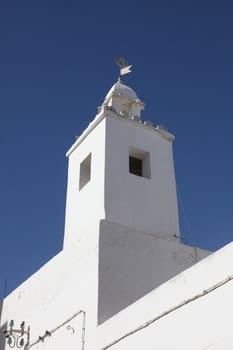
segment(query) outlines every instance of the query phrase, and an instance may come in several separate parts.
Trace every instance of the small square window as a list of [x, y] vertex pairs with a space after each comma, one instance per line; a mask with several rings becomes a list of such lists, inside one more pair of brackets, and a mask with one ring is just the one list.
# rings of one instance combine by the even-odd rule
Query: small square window
[[134, 175], [147, 178], [151, 178], [150, 163], [150, 156], [149, 152], [148, 152], [131, 147], [129, 149], [129, 172]]
[[129, 156], [129, 172], [133, 174], [138, 176], [142, 176], [142, 160], [140, 159], [138, 159], [132, 156]]
[[80, 170], [79, 185], [79, 190], [80, 190], [90, 181], [91, 175], [91, 154], [90, 154], [81, 162], [80, 166]]

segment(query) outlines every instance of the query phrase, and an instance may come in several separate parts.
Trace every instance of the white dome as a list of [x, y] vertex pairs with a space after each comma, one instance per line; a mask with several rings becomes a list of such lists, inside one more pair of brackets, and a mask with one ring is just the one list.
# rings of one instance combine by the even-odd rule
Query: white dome
[[132, 101], [139, 100], [137, 95], [134, 91], [134, 90], [127, 86], [122, 83], [123, 82], [118, 81], [118, 82], [114, 84], [107, 94], [105, 100], [105, 101], [112, 97], [114, 95], [123, 96], [127, 98]]

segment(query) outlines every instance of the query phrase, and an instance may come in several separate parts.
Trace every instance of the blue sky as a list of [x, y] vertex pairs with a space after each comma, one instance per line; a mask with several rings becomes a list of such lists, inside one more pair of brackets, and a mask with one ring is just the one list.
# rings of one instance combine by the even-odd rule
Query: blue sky
[[185, 210], [180, 212], [181, 232], [187, 242], [213, 251], [232, 240], [233, 217], [232, 213], [233, 173], [232, 157], [233, 145], [232, 137], [233, 123], [233, 69], [233, 6], [231, 1], [137, 1], [117, 2], [101, 1], [45, 0], [35, 1], [1, 0], [0, 5], [0, 155], [1, 162], [0, 184], [0, 298], [4, 293], [4, 279], [8, 281], [8, 293], [45, 263], [62, 248], [64, 223], [67, 171], [67, 160], [64, 155], [75, 139], [93, 118], [106, 93], [117, 79], [118, 70], [113, 58], [124, 55], [133, 66], [133, 73], [125, 78], [125, 82], [135, 90], [147, 106], [142, 117], [164, 125], [175, 135], [174, 154], [177, 182]]

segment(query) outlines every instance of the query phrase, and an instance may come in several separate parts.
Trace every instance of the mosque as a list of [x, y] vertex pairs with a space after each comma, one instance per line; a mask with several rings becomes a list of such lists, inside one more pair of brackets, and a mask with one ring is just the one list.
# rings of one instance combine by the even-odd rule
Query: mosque
[[144, 105], [133, 89], [123, 83], [122, 76], [129, 72], [129, 67], [122, 64], [120, 77], [107, 94], [95, 117], [67, 152], [68, 162], [68, 173], [64, 241], [63, 250], [4, 299], [1, 308], [1, 321], [0, 350], [15, 348], [38, 350], [137, 350], [142, 349], [177, 350], [230, 350], [233, 346], [233, 245], [229, 244], [214, 253], [183, 244], [180, 239], [176, 186], [172, 147], [174, 135], [161, 125], [155, 125], [149, 120], [142, 120], [141, 115]]

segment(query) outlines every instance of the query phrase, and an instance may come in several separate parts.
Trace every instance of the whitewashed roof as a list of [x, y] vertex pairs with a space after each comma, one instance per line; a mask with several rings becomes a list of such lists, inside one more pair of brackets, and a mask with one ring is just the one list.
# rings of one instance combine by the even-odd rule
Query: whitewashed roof
[[107, 101], [114, 95], [123, 96], [129, 99], [134, 101], [139, 99], [137, 95], [133, 89], [128, 86], [124, 84], [120, 81], [117, 81], [112, 87], [107, 94], [105, 98], [105, 101]]

